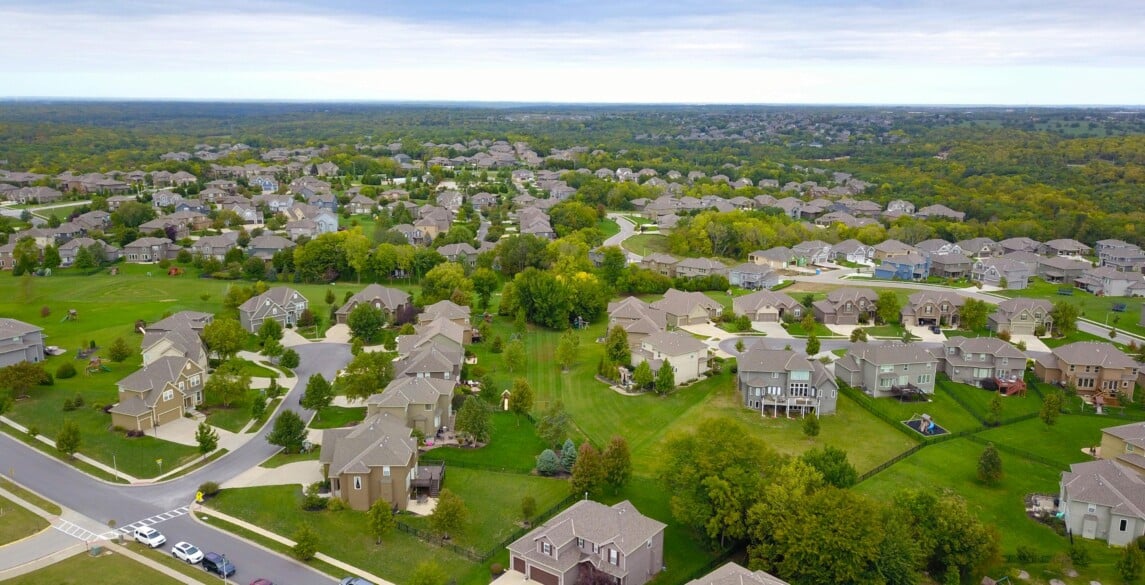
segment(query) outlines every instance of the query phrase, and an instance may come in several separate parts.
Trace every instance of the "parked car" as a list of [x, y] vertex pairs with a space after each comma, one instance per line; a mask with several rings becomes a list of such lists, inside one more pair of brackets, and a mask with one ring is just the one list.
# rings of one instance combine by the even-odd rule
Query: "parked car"
[[249, 585], [273, 585], [273, 583], [266, 579], [259, 578], [252, 581]]
[[184, 541], [176, 544], [172, 547], [171, 552], [174, 557], [185, 562], [193, 564], [201, 562], [204, 558], [204, 554], [198, 548], [191, 544]]
[[212, 552], [208, 552], [203, 556], [202, 563], [204, 570], [215, 573], [224, 577], [229, 577], [236, 573], [236, 567], [223, 555]]
[[340, 585], [372, 585], [370, 582], [360, 577], [349, 576], [344, 578], [340, 581]]
[[156, 548], [166, 543], [167, 539], [163, 534], [151, 527], [144, 526], [135, 528], [133, 535], [134, 539], [138, 542], [146, 545], [151, 548]]
[[932, 333], [937, 334], [941, 334], [941, 330], [940, 326], [936, 324], [932, 324], [929, 328]]

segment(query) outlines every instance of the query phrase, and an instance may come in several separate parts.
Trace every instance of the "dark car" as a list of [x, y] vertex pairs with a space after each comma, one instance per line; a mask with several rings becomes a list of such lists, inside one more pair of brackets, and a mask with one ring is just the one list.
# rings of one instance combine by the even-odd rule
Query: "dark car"
[[222, 555], [213, 552], [209, 552], [204, 555], [202, 562], [202, 567], [207, 571], [212, 572], [224, 577], [229, 577], [235, 574], [236, 570], [234, 565]]
[[249, 584], [251, 585], [272, 585], [274, 584], [270, 581], [266, 579], [258, 578], [260, 579], [256, 579]]
[[934, 324], [929, 327], [929, 328], [931, 332], [935, 334], [939, 334], [941, 333], [941, 329], [939, 325], [935, 324]]

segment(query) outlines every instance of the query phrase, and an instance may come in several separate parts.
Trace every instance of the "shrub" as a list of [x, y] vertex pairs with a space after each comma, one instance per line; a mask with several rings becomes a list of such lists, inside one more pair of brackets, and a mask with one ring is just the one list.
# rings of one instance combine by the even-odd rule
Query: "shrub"
[[326, 509], [328, 502], [327, 498], [320, 497], [321, 482], [316, 482], [307, 486], [304, 493], [304, 497], [302, 505], [303, 509], [309, 511], [318, 511]]
[[77, 374], [75, 367], [69, 362], [63, 362], [56, 370], [55, 376], [59, 379], [67, 379], [73, 377]]
[[72, 399], [65, 399], [63, 403], [63, 411], [72, 411], [76, 409], [76, 405], [74, 403]]
[[50, 386], [54, 385], [54, 378], [52, 374], [48, 372], [44, 372], [44, 378], [40, 381], [39, 385], [46, 386]]
[[1074, 565], [1078, 567], [1084, 568], [1090, 565], [1090, 554], [1087, 548], [1075, 545], [1070, 547], [1069, 552], [1069, 556]]
[[51, 309], [47, 306], [43, 306], [40, 311], [40, 315], [44, 318], [48, 317], [51, 313]]
[[1030, 563], [1037, 562], [1039, 556], [1037, 551], [1025, 545], [1019, 545], [1016, 550], [1016, 556], [1019, 562], [1026, 563]]
[[329, 498], [326, 507], [327, 510], [333, 512], [337, 512], [345, 510], [348, 506], [345, 501], [340, 498]]
[[1011, 340], [1011, 332], [1008, 330], [1002, 330], [997, 333], [997, 337], [1002, 340], [1008, 342]]
[[503, 338], [499, 335], [493, 338], [491, 346], [491, 352], [495, 354], [502, 353], [504, 344]]
[[27, 434], [31, 437], [36, 437], [40, 434], [37, 425], [30, 425], [27, 429]]
[[491, 574], [495, 577], [500, 576], [504, 571], [503, 566], [499, 563], [494, 563], [490, 566]]
[[81, 394], [77, 393], [73, 399], [73, 403], [77, 408], [81, 407], [85, 405], [85, 400]]
[[1044, 325], [1038, 325], [1035, 329], [1034, 334], [1038, 337], [1043, 337], [1046, 333], [1046, 329]]
[[202, 483], [197, 490], [202, 493], [205, 499], [213, 497], [219, 493], [220, 489], [219, 485], [216, 482], [210, 481]]

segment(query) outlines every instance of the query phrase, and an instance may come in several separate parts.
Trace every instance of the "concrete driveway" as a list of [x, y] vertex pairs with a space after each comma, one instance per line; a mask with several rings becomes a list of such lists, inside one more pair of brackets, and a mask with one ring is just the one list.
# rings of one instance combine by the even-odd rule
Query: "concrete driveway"
[[275, 468], [254, 467], [225, 482], [221, 487], [225, 488], [235, 488], [274, 485], [285, 485], [296, 484], [304, 486], [323, 480], [321, 472], [321, 464], [316, 460], [310, 460], [286, 464]]
[[778, 322], [768, 322], [756, 321], [752, 323], [752, 329], [759, 332], [765, 333], [767, 337], [775, 339], [792, 339], [794, 338], [787, 330], [782, 327], [782, 323]]
[[907, 327], [911, 335], [917, 338], [918, 341], [927, 342], [935, 342], [940, 343], [946, 339], [945, 335], [941, 333], [933, 333], [928, 327], [922, 326]]
[[718, 341], [733, 336], [733, 334], [723, 330], [711, 323], [702, 324], [688, 325], [679, 327], [681, 330], [713, 340]]

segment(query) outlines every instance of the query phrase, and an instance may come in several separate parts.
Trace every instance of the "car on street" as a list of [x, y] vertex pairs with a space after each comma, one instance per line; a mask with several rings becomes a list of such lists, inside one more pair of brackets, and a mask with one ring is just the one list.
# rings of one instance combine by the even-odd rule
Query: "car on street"
[[259, 578], [252, 581], [249, 585], [273, 585], [273, 583], [266, 579]]
[[360, 577], [349, 576], [344, 578], [340, 581], [340, 585], [372, 585], [370, 582]]
[[199, 563], [203, 560], [204, 556], [203, 552], [193, 545], [187, 542], [183, 541], [174, 545], [171, 550], [172, 556], [191, 564]]
[[134, 539], [138, 542], [146, 545], [151, 548], [156, 548], [166, 543], [167, 541], [166, 537], [156, 529], [145, 526], [134, 528], [133, 535]]
[[223, 555], [213, 552], [207, 552], [203, 557], [202, 562], [202, 566], [206, 571], [215, 573], [223, 577], [229, 577], [236, 573], [236, 567]]

